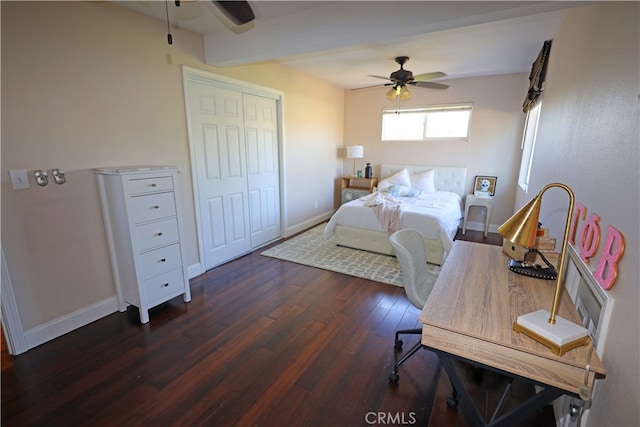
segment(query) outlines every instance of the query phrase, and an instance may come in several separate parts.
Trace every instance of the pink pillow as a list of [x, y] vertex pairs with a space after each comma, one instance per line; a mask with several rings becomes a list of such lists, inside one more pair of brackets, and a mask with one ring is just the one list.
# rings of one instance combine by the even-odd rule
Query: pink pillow
[[425, 193], [432, 193], [436, 192], [434, 177], [435, 171], [432, 169], [427, 171], [411, 175], [410, 178], [411, 186], [419, 189]]

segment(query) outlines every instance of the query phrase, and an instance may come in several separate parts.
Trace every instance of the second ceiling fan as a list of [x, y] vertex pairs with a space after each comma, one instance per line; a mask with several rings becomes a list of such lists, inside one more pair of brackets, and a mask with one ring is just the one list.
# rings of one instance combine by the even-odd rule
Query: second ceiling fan
[[[234, 1], [218, 1], [212, 0], [212, 3], [216, 5], [229, 19], [237, 25], [242, 25], [252, 21], [255, 19], [255, 15], [251, 6], [248, 1], [232, 0]], [[176, 7], [180, 7], [183, 2], [176, 0], [175, 3]]]
[[442, 72], [434, 72], [422, 74], [414, 76], [412, 72], [403, 68], [404, 64], [409, 60], [409, 56], [399, 56], [394, 59], [400, 65], [400, 69], [392, 73], [387, 77], [375, 75], [369, 75], [373, 77], [391, 81], [383, 86], [393, 86], [387, 93], [387, 97], [393, 101], [398, 96], [402, 101], [410, 98], [410, 92], [407, 85], [425, 88], [442, 90], [448, 88], [448, 85], [429, 81], [435, 79], [447, 76]]
[[[254, 11], [248, 1], [242, 1], [238, 0], [230, 1], [221, 1], [211, 0], [212, 3], [217, 6], [220, 11], [230, 20], [236, 25], [241, 26], [253, 21], [255, 17]], [[167, 38], [169, 46], [173, 44], [173, 40], [170, 27], [169, 18], [168, 1], [165, 0], [165, 6], [168, 31]], [[174, 2], [176, 7], [180, 7], [183, 1], [175, 0]], [[195, 0], [187, 0], [187, 2], [191, 2]]]

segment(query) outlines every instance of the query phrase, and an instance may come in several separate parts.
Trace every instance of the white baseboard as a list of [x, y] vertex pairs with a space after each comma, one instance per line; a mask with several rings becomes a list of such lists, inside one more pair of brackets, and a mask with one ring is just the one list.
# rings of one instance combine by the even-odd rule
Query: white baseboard
[[[23, 351], [27, 351], [31, 349], [104, 317], [118, 311], [118, 304], [117, 297], [114, 296], [86, 307], [25, 331], [24, 335], [26, 347]], [[187, 273], [190, 279], [201, 274], [203, 270], [199, 262], [188, 266]]]
[[65, 334], [95, 321], [101, 318], [118, 311], [118, 306], [117, 297], [114, 296], [66, 315], [25, 331], [24, 334], [28, 350]]
[[197, 263], [192, 264], [187, 267], [187, 271], [188, 279], [191, 279], [203, 273], [204, 272], [202, 266], [203, 265], [199, 262], [195, 262]]
[[333, 211], [326, 212], [303, 222], [287, 228], [284, 233], [284, 237], [286, 238], [319, 224], [323, 222], [328, 221], [335, 212], [335, 210], [331, 210]]

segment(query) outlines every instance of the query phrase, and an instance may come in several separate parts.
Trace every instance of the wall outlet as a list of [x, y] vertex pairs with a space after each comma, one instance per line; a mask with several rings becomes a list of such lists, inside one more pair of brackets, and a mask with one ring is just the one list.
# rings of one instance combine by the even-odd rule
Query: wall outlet
[[28, 180], [27, 170], [21, 169], [23, 170], [10, 170], [9, 172], [12, 185], [14, 190], [22, 189], [26, 189], [30, 187]]

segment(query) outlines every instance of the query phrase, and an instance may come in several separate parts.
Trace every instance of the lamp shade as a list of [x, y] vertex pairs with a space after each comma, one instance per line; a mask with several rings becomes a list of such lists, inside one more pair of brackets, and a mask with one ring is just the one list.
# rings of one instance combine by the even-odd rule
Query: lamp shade
[[497, 231], [506, 240], [517, 245], [527, 248], [531, 248], [535, 245], [537, 233], [541, 202], [541, 194], [540, 194], [530, 201], [499, 227]]
[[363, 150], [363, 146], [359, 145], [355, 145], [353, 146], [348, 146], [347, 149], [347, 158], [352, 159], [359, 158], [363, 158], [364, 156]]

